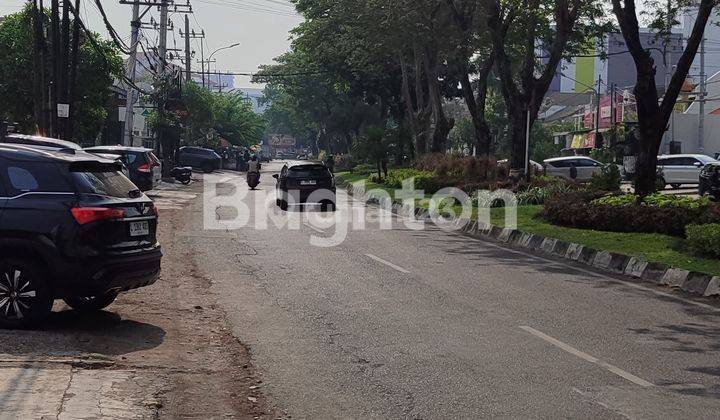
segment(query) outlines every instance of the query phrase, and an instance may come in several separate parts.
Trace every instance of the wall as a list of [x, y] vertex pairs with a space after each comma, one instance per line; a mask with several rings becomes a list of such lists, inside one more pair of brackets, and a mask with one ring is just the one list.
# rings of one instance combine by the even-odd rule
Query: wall
[[[670, 126], [674, 126], [674, 140], [682, 143], [682, 153], [702, 153], [713, 157], [715, 153], [720, 153], [720, 116], [716, 115], [705, 115], [705, 121], [704, 150], [701, 152], [698, 148], [698, 115], [675, 113], [674, 120]], [[672, 132], [668, 132], [661, 148], [661, 153], [667, 153], [669, 149], [669, 141], [673, 136]]]

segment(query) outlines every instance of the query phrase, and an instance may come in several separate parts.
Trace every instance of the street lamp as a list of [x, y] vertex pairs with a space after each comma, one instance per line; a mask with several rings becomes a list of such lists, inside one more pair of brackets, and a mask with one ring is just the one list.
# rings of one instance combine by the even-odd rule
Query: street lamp
[[217, 52], [228, 49], [234, 48], [241, 45], [240, 43], [235, 43], [230, 45], [216, 49], [217, 50], [213, 51], [207, 59], [201, 58], [202, 64], [203, 64], [202, 75], [203, 83], [203, 87], [205, 87], [205, 75], [204, 66], [207, 61], [208, 67], [208, 73], [210, 73], [210, 63], [212, 58]]

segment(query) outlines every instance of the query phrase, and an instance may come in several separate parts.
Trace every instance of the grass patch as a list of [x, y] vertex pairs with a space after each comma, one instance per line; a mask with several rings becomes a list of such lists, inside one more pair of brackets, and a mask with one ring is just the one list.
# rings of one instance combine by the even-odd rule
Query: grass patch
[[[518, 230], [558, 239], [563, 241], [577, 243], [596, 249], [638, 257], [650, 262], [656, 262], [679, 268], [720, 276], [720, 260], [700, 257], [691, 254], [683, 239], [671, 236], [659, 234], [606, 232], [562, 227], [553, 225], [535, 217], [542, 210], [542, 206], [520, 206], [518, 210]], [[492, 209], [491, 214], [492, 225], [504, 226], [504, 209]]]

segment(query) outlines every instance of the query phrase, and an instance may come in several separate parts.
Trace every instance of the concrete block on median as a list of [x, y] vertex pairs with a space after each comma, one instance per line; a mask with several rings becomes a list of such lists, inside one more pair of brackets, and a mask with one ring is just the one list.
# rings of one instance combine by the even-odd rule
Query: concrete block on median
[[628, 262], [625, 268], [624, 273], [629, 276], [636, 278], [641, 278], [644, 272], [648, 265], [648, 262], [634, 257], [632, 257]]
[[720, 277], [713, 277], [710, 281], [704, 293], [703, 294], [707, 297], [716, 296], [720, 296]]
[[661, 284], [666, 272], [668, 271], [668, 267], [662, 264], [658, 263], [648, 263], [648, 264], [642, 274], [641, 278], [647, 281], [659, 284]]
[[506, 243], [510, 242], [512, 236], [514, 232], [517, 232], [515, 230], [507, 228], [504, 228], [498, 237], [498, 241], [499, 240]]
[[530, 247], [530, 243], [532, 239], [533, 235], [529, 233], [522, 233], [518, 242], [518, 243], [521, 247], [528, 248]]
[[557, 239], [551, 238], [545, 238], [541, 244], [540, 245], [539, 250], [546, 253], [551, 254], [557, 242]]
[[577, 260], [579, 262], [588, 265], [592, 265], [594, 262], [597, 254], [597, 250], [587, 247], [583, 247]]
[[499, 238], [499, 237], [503, 230], [504, 229], [497, 226], [492, 226], [489, 232], [489, 236], [496, 239]]
[[574, 261], [578, 261], [582, 252], [584, 248], [581, 244], [571, 243], [568, 248], [566, 252], [565, 257]]
[[595, 257], [592, 262], [591, 265], [597, 268], [603, 269], [607, 269], [609, 268], [613, 258], [612, 254], [606, 251], [602, 251], [596, 253]]
[[568, 250], [570, 246], [570, 243], [563, 241], [557, 240], [554, 247], [552, 251], [553, 254], [563, 257], [565, 257]]
[[538, 235], [532, 235], [528, 245], [528, 248], [533, 249], [539, 249], [542, 244], [545, 240], [546, 238], [542, 236]]
[[619, 254], [612, 254], [612, 259], [608, 268], [610, 270], [617, 273], [624, 273], [625, 269], [629, 262], [631, 258], [630, 256]]
[[690, 275], [690, 272], [686, 270], [675, 268], [668, 269], [659, 284], [668, 285], [672, 287], [681, 287], [687, 280]]
[[704, 295], [710, 282], [713, 277], [712, 276], [700, 273], [690, 273], [690, 274], [685, 281], [680, 287], [683, 291], [695, 294]]

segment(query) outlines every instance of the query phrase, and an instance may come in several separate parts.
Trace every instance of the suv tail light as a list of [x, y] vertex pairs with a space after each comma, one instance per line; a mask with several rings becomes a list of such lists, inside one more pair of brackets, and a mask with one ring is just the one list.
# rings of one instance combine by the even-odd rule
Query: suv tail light
[[121, 219], [125, 217], [125, 211], [121, 209], [87, 207], [86, 207], [76, 207], [71, 209], [72, 214], [78, 224], [83, 225], [97, 221]]
[[152, 165], [148, 163], [137, 166], [137, 170], [140, 172], [147, 173], [151, 173], [152, 171]]

